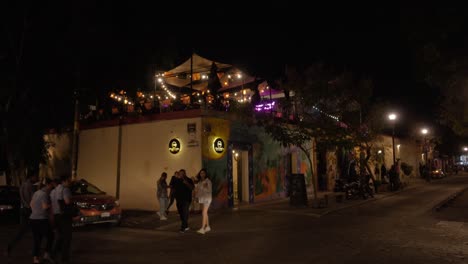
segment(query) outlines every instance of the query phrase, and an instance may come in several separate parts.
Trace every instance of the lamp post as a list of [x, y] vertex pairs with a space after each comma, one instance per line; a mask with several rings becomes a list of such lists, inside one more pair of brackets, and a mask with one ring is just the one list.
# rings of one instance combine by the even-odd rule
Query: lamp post
[[394, 166], [396, 164], [395, 151], [395, 143], [394, 139], [395, 133], [395, 124], [397, 117], [398, 116], [394, 113], [390, 113], [388, 116], [388, 118], [392, 123], [392, 144], [393, 162]]
[[[463, 147], [463, 151], [466, 153], [468, 153], [468, 147]], [[464, 160], [465, 167], [467, 165], [466, 162], [467, 164], [467, 159], [465, 155]], [[462, 159], [461, 161], [463, 161]]]
[[428, 159], [428, 152], [427, 139], [426, 135], [428, 134], [428, 129], [424, 128], [422, 129], [421, 130], [421, 135], [422, 133], [424, 137], [423, 139], [423, 143], [424, 159], [425, 164], [427, 167]]

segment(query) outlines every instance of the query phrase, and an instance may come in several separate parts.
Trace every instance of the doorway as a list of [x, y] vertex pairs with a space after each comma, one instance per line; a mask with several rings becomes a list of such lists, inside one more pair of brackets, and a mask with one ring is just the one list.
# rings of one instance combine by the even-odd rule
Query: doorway
[[232, 143], [228, 147], [228, 192], [229, 206], [235, 208], [236, 208], [243, 204], [253, 203], [253, 178], [252, 155], [252, 150], [251, 145], [236, 144]]
[[242, 150], [234, 150], [233, 155], [233, 192], [234, 206], [238, 206], [241, 203], [249, 201], [249, 196], [248, 181], [249, 177], [248, 172], [248, 151]]

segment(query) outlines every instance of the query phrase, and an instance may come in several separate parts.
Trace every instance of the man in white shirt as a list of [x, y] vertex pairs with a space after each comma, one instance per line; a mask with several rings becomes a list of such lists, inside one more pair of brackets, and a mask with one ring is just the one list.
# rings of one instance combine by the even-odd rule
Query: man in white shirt
[[55, 239], [52, 252], [55, 258], [59, 252], [61, 255], [62, 263], [66, 263], [69, 259], [70, 246], [72, 234], [72, 216], [68, 212], [64, 212], [63, 207], [65, 205], [71, 205], [71, 192], [69, 188], [71, 179], [68, 175], [62, 175], [60, 178], [60, 183], [56, 187], [51, 193], [52, 210], [54, 215], [55, 231]]

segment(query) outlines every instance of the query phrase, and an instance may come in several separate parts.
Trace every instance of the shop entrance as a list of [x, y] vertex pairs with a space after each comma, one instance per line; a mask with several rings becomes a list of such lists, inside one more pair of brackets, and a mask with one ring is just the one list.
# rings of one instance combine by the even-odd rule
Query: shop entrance
[[248, 145], [231, 143], [228, 148], [229, 152], [228, 157], [228, 190], [229, 206], [236, 208], [241, 205], [251, 203], [253, 202], [253, 178], [252, 155], [251, 145]]
[[233, 157], [233, 174], [232, 172], [233, 178], [233, 191], [234, 207], [244, 202], [248, 203], [249, 199], [248, 178], [249, 177], [248, 172], [248, 151], [238, 150], [234, 150]]

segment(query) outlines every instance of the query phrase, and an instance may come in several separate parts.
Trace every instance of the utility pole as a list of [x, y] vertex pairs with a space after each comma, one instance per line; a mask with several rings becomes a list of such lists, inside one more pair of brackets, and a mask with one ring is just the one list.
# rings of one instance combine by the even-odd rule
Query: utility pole
[[193, 90], [193, 51], [192, 51], [190, 63], [190, 88], [192, 92]]
[[72, 17], [73, 25], [77, 32], [78, 33], [74, 35], [78, 37], [75, 43], [75, 47], [76, 49], [75, 54], [78, 55], [75, 59], [76, 67], [75, 77], [76, 85], [74, 91], [74, 116], [72, 152], [72, 167], [71, 176], [72, 180], [76, 180], [77, 176], [78, 149], [79, 131], [79, 115], [80, 117], [79, 108], [79, 102], [80, 80], [80, 57], [79, 59], [80, 48], [79, 41], [80, 43], [79, 35], [80, 37], [79, 26], [79, 9], [75, 7], [73, 13]]
[[121, 166], [122, 146], [122, 122], [123, 124], [122, 116], [120, 116], [119, 118], [118, 137], [117, 162], [117, 166], [116, 185], [116, 193], [115, 195], [118, 200], [120, 197], [120, 193], [121, 173]]
[[393, 162], [394, 166], [396, 164], [395, 151], [395, 124], [393, 124], [392, 129], [392, 148], [393, 158]]
[[76, 180], [77, 176], [77, 169], [78, 153], [78, 149], [79, 127], [79, 101], [78, 88], [76, 88], [74, 92], [74, 119], [72, 149], [72, 170], [71, 174], [73, 180]]

